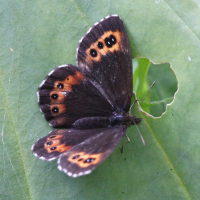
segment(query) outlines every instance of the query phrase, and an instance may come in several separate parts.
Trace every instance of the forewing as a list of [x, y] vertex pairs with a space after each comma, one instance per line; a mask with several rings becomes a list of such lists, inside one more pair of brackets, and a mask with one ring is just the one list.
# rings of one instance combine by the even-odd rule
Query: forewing
[[44, 81], [43, 81], [38, 90], [38, 101], [41, 111], [45, 113], [45, 118], [49, 123], [53, 127], [70, 127], [76, 120], [84, 117], [99, 116], [109, 116], [113, 113], [113, 109], [107, 98], [92, 84], [88, 80], [80, 71], [78, 67], [71, 65], [65, 65], [57, 68], [50, 72]]
[[85, 76], [89, 79], [91, 83], [103, 93], [109, 101], [112, 106], [117, 110], [122, 110], [126, 112], [128, 111], [130, 106], [132, 94], [132, 59], [130, 47], [128, 37], [123, 23], [121, 19], [117, 16], [113, 15], [114, 16], [109, 16], [93, 26], [87, 33], [80, 41], [79, 46], [77, 50], [77, 59], [78, 65], [82, 71]]

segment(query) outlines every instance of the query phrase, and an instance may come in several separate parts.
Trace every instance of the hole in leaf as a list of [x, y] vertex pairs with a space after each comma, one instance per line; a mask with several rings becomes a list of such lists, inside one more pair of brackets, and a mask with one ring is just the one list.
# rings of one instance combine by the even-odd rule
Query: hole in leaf
[[178, 88], [177, 87], [177, 83], [178, 83], [175, 75], [173, 71], [170, 67], [170, 63], [156, 64], [151, 63], [148, 59], [144, 58], [135, 58], [137, 59], [133, 59], [133, 91], [136, 92], [137, 98], [138, 100], [142, 100], [146, 94], [150, 87], [154, 80], [155, 81], [156, 81], [155, 85], [153, 86], [142, 104], [139, 101], [140, 105], [144, 111], [154, 116], [154, 117], [158, 117], [162, 115], [166, 110], [166, 105], [172, 102], [174, 98], [174, 95]]

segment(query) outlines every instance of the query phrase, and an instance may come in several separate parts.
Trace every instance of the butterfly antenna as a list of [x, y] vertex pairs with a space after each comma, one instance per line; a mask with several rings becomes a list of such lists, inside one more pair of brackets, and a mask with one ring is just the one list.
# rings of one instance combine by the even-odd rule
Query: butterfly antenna
[[[145, 95], [140, 104], [141, 105], [144, 101], [144, 100], [150, 91], [153, 86], [155, 85], [156, 81], [154, 81]], [[132, 106], [133, 108], [134, 104], [139, 100], [135, 100], [134, 102], [130, 107], [129, 114], [131, 114]], [[139, 108], [135, 111], [137, 112], [139, 109]]]
[[[155, 82], [155, 80], [150, 87], [146, 94], [142, 100], [140, 104], [140, 106], [142, 102], [143, 104], [144, 100], [150, 91], [153, 86], [154, 86]], [[138, 127], [134, 121], [134, 124], [136, 127], [140, 136], [143, 143], [144, 146], [145, 144], [145, 142], [143, 137]], [[131, 115], [131, 111], [133, 106], [138, 100], [135, 100], [133, 104], [131, 106], [129, 112]], [[135, 111], [137, 112], [139, 109], [139, 108]], [[123, 150], [123, 145], [122, 147], [122, 152]], [[129, 142], [128, 140], [127, 144]]]
[[140, 104], [140, 106], [142, 102], [143, 103], [144, 100], [150, 91], [152, 87], [153, 87], [156, 82], [155, 80], [152, 84], [144, 97], [141, 102]]
[[134, 124], [136, 127], [138, 131], [144, 146], [145, 146], [145, 141], [138, 127], [134, 121]]
[[133, 108], [134, 104], [139, 100], [135, 100], [132, 105], [131, 105], [129, 110], [129, 114], [131, 114], [132, 106]]

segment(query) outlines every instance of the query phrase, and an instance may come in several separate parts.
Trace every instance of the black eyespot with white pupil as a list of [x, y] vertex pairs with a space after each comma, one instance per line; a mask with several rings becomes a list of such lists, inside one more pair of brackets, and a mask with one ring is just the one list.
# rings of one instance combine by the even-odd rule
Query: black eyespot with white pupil
[[50, 142], [45, 143], [49, 146], [50, 145], [54, 143], [50, 141]]
[[94, 161], [96, 159], [92, 158], [88, 158], [88, 159], [83, 162], [85, 163], [89, 163]]
[[111, 48], [112, 46], [112, 45], [116, 44], [116, 38], [112, 35], [111, 34], [109, 38], [107, 38], [109, 37], [105, 38], [105, 43], [108, 48]]
[[72, 159], [76, 159], [81, 156], [79, 155], [74, 156]]
[[108, 48], [112, 47], [112, 42], [110, 38], [105, 38], [105, 43]]
[[92, 49], [90, 50], [90, 54], [92, 57], [96, 57], [97, 55], [97, 51], [94, 49]]
[[58, 97], [58, 95], [56, 94], [52, 94], [51, 97], [53, 99], [57, 99]]
[[112, 34], [110, 37], [112, 44], [116, 44], [116, 39]]
[[60, 110], [56, 107], [53, 107], [52, 110], [53, 113], [58, 113], [59, 111]]
[[61, 89], [65, 87], [64, 86], [62, 83], [58, 83], [57, 86], [57, 88]]
[[55, 150], [56, 148], [57, 147], [52, 147], [51, 150]]
[[102, 42], [98, 42], [98, 47], [99, 49], [103, 49], [103, 43]]

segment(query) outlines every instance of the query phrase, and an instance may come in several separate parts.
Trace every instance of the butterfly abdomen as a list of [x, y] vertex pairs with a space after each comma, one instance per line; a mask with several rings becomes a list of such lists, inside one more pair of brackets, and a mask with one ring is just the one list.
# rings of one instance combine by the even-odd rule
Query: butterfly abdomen
[[109, 117], [86, 117], [75, 121], [72, 125], [74, 128], [81, 129], [85, 129], [100, 128], [109, 127], [107, 126], [111, 125], [111, 121]]
[[137, 124], [141, 122], [141, 118], [137, 118], [133, 115], [125, 114], [123, 115], [116, 115], [109, 117], [88, 117], [82, 118], [78, 120], [77, 120], [71, 125], [75, 128], [80, 129], [87, 129], [98, 128], [102, 128], [111, 126], [122, 125], [133, 125]]

